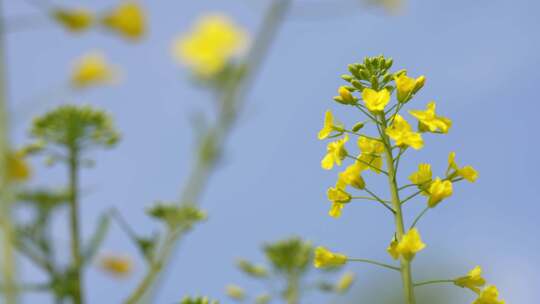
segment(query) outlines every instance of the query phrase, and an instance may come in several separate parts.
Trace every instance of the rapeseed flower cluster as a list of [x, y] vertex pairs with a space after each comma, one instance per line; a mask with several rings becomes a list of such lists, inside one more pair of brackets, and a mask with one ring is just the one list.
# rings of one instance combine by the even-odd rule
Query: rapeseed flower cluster
[[[459, 166], [455, 160], [455, 151], [449, 154], [446, 174], [439, 176], [434, 175], [432, 165], [428, 163], [419, 163], [417, 171], [408, 174], [409, 184], [399, 185], [399, 164], [407, 151], [423, 149], [425, 145], [425, 136], [432, 134], [436, 135], [448, 133], [452, 126], [452, 120], [436, 112], [436, 104], [433, 100], [426, 104], [423, 110], [407, 110], [410, 117], [417, 122], [413, 125], [403, 112], [405, 106], [409, 105], [425, 85], [426, 76], [410, 77], [406, 70], [390, 72], [394, 60], [380, 56], [365, 59], [363, 63], [357, 63], [349, 65], [350, 74], [341, 76], [350, 85], [338, 87], [338, 95], [333, 98], [338, 104], [360, 111], [367, 119], [359, 121], [350, 128], [338, 122], [331, 110], [326, 110], [323, 126], [317, 136], [319, 140], [331, 139], [326, 148], [326, 152], [321, 161], [321, 167], [326, 170], [342, 167], [349, 158], [353, 162], [339, 171], [336, 185], [327, 189], [327, 198], [331, 203], [329, 215], [336, 218], [341, 216], [344, 206], [358, 200], [373, 201], [389, 210], [394, 219], [395, 232], [387, 249], [388, 254], [395, 260], [399, 260], [399, 266], [392, 265], [365, 259], [350, 258], [345, 254], [333, 252], [322, 246], [315, 248], [315, 267], [336, 267], [349, 262], [362, 262], [374, 264], [401, 272], [405, 299], [407, 304], [415, 304], [414, 288], [418, 286], [442, 282], [440, 280], [415, 284], [412, 277], [411, 264], [417, 254], [426, 248], [416, 225], [427, 212], [452, 196], [455, 189], [455, 184], [461, 181], [476, 182], [479, 173], [471, 166]], [[481, 269], [477, 267], [466, 276], [453, 280], [443, 280], [471, 290], [479, 295], [473, 304], [499, 304], [505, 302], [498, 299], [498, 290], [493, 286], [484, 287], [485, 281], [481, 275]], [[405, 225], [404, 207], [411, 199], [425, 196], [427, 205], [407, 229]], [[387, 198], [370, 190], [370, 184], [366, 181], [367, 171], [386, 176], [390, 194]], [[355, 141], [360, 152], [352, 153], [346, 145], [351, 141]], [[350, 191], [361, 191], [360, 195], [354, 194]]]

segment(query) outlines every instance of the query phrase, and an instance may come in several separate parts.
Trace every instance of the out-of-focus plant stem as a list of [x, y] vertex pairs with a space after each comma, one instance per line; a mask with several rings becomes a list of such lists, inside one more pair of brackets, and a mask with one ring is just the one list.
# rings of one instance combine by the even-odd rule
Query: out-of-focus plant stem
[[[14, 244], [15, 239], [11, 213], [12, 195], [8, 179], [8, 154], [10, 150], [9, 143], [9, 126], [7, 104], [7, 97], [5, 46], [5, 30], [3, 24], [0, 23], [0, 221], [1, 225], [2, 241], [1, 265], [2, 269], [3, 285], [5, 286], [4, 299], [6, 304], [12, 304], [17, 302], [16, 267]], [[0, 20], [2, 15], [2, 7], [3, 3], [0, 0]]]
[[79, 156], [78, 148], [74, 143], [69, 150], [69, 161], [68, 165], [69, 169], [69, 189], [70, 193], [69, 206], [70, 230], [71, 254], [72, 255], [71, 270], [73, 274], [72, 287], [73, 304], [83, 304], [82, 276], [81, 273], [82, 259], [80, 246], [80, 236], [78, 198], [78, 178]]
[[[293, 0], [274, 0], [268, 9], [260, 29], [255, 38], [251, 48], [240, 68], [228, 81], [220, 97], [220, 110], [215, 123], [206, 133], [197, 148], [195, 164], [180, 195], [179, 204], [199, 204], [201, 195], [208, 183], [208, 178], [214, 169], [227, 138], [230, 133], [245, 100], [244, 96], [249, 88], [261, 64], [265, 58], [291, 4]], [[180, 238], [183, 234], [183, 230], [168, 230], [160, 247], [157, 251], [156, 257], [150, 264], [148, 271], [132, 294], [125, 300], [125, 304], [144, 303], [149, 303], [155, 287], [155, 283], [164, 267], [169, 262], [170, 256], [174, 254]]]
[[[396, 236], [398, 241], [401, 241], [405, 233], [404, 228], [404, 222], [402, 210], [402, 203], [399, 197], [399, 189], [396, 178], [397, 174], [394, 165], [395, 160], [393, 155], [389, 137], [386, 135], [387, 121], [384, 112], [381, 116], [381, 124], [380, 135], [384, 145], [384, 152], [387, 164], [388, 178], [388, 183], [390, 188], [392, 207], [395, 212], [394, 217], [395, 215]], [[406, 304], [416, 304], [414, 289], [411, 272], [411, 262], [403, 257], [400, 257], [400, 263], [401, 265], [400, 269], [402, 280], [403, 289], [405, 301]]]
[[287, 304], [298, 304], [300, 299], [300, 281], [299, 274], [297, 273], [293, 273], [289, 276], [288, 281], [288, 283], [286, 297]]

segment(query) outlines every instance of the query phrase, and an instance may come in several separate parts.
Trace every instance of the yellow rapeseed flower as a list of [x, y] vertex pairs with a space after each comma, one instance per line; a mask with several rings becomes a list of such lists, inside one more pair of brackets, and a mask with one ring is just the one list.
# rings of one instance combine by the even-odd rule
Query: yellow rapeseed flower
[[392, 125], [386, 129], [386, 134], [396, 142], [396, 145], [401, 146], [399, 147], [410, 146], [417, 150], [423, 148], [423, 140], [420, 133], [413, 132], [411, 127], [407, 121], [401, 116], [397, 114], [394, 119]]
[[324, 123], [323, 127], [319, 132], [317, 137], [321, 140], [328, 138], [333, 131], [343, 132], [343, 126], [339, 125], [340, 124], [335, 124], [334, 118], [332, 112], [328, 109], [325, 113]]
[[244, 299], [246, 294], [244, 289], [236, 285], [232, 284], [226, 286], [226, 293], [231, 299], [238, 300], [242, 300]]
[[437, 116], [435, 112], [436, 108], [436, 104], [432, 101], [433, 102], [428, 103], [427, 107], [425, 111], [418, 110], [414, 110], [408, 111], [411, 115], [418, 119], [419, 123], [419, 130], [423, 132], [425, 131], [436, 132], [438, 131], [446, 134], [452, 125], [452, 121], [445, 117]]
[[471, 166], [465, 166], [460, 168], [456, 163], [455, 160], [455, 156], [456, 156], [455, 152], [450, 152], [448, 157], [449, 169], [451, 169], [454, 171], [448, 176], [452, 177], [456, 175], [460, 176], [470, 182], [475, 182], [479, 175], [477, 171]]
[[426, 184], [432, 180], [432, 174], [431, 165], [426, 163], [422, 163], [418, 165], [418, 171], [417, 171], [413, 173], [409, 176], [409, 180], [414, 184], [421, 186]]
[[336, 292], [340, 293], [344, 293], [349, 290], [353, 283], [354, 283], [356, 275], [352, 272], [345, 272], [338, 281], [335, 287]]
[[507, 303], [503, 300], [499, 299], [499, 293], [496, 287], [491, 285], [491, 286], [486, 287], [485, 289], [481, 291], [478, 297], [472, 304], [503, 304]]
[[327, 190], [327, 198], [332, 204], [329, 214], [332, 217], [336, 218], [340, 217], [343, 208], [345, 204], [351, 201], [352, 197], [349, 193], [345, 191], [345, 185], [338, 181], [336, 187], [332, 187]]
[[429, 192], [428, 206], [432, 208], [439, 204], [442, 200], [452, 195], [453, 191], [453, 186], [451, 181], [445, 180], [443, 181], [438, 177], [430, 184], [428, 192]]
[[377, 91], [369, 88], [365, 88], [362, 92], [362, 99], [364, 100], [365, 104], [369, 111], [376, 113], [384, 111], [385, 106], [389, 103], [390, 99], [390, 93], [388, 90], [384, 89]]
[[380, 141], [368, 138], [362, 136], [358, 138], [357, 144], [361, 152], [359, 159], [359, 165], [362, 171], [370, 169], [376, 173], [380, 173], [383, 165], [383, 160], [381, 155], [384, 151], [384, 144]]
[[12, 152], [7, 154], [7, 180], [10, 182], [21, 182], [25, 181], [29, 179], [31, 175], [31, 169], [29, 165], [25, 159], [25, 154], [21, 152]]
[[193, 69], [194, 73], [203, 78], [209, 78], [221, 72], [232, 58], [242, 53], [246, 48], [248, 37], [247, 33], [242, 29], [238, 27], [226, 16], [218, 14], [212, 14], [201, 17], [190, 32], [176, 40], [173, 44], [173, 56], [181, 62]]
[[66, 29], [72, 32], [81, 32], [86, 30], [92, 26], [94, 22], [94, 17], [93, 13], [88, 10], [84, 9], [57, 9], [52, 12], [52, 18], [60, 24]]
[[415, 93], [423, 87], [425, 82], [425, 76], [421, 76], [416, 79], [407, 76], [406, 73], [403, 73], [398, 76], [395, 76], [394, 79], [396, 84], [397, 94], [397, 98], [399, 102], [404, 102], [408, 101], [411, 97], [411, 95]]
[[315, 249], [315, 253], [314, 266], [317, 268], [334, 267], [344, 265], [348, 259], [346, 255], [340, 253], [336, 253], [332, 252], [324, 247], [320, 246]]
[[355, 98], [346, 86], [340, 86], [338, 90], [338, 96], [334, 97], [334, 100], [338, 101], [338, 102], [343, 104], [347, 104], [351, 105], [352, 104], [356, 104], [357, 100], [357, 98]]
[[401, 256], [409, 261], [413, 259], [416, 253], [424, 249], [426, 246], [422, 241], [419, 233], [417, 229], [413, 228], [403, 235], [399, 242], [395, 241], [392, 242], [387, 250], [392, 257], [396, 259]]
[[120, 277], [124, 277], [128, 275], [132, 272], [133, 268], [133, 264], [130, 258], [118, 256], [109, 255], [101, 258], [100, 263], [101, 268], [105, 271], [115, 276]]
[[339, 173], [339, 180], [346, 185], [348, 185], [358, 189], [364, 189], [365, 187], [365, 182], [361, 175], [362, 170], [362, 166], [360, 162], [357, 161], [351, 165], [348, 166], [343, 172]]
[[348, 136], [346, 135], [341, 139], [328, 143], [327, 148], [327, 153], [321, 162], [322, 169], [330, 170], [333, 168], [334, 164], [341, 165], [343, 159], [347, 156], [347, 152], [345, 148], [345, 144], [348, 140]]
[[459, 286], [463, 288], [468, 288], [477, 293], [481, 292], [480, 291], [480, 288], [486, 284], [485, 280], [482, 276], [482, 270], [480, 266], [477, 266], [471, 270], [467, 275], [456, 279], [454, 282], [457, 286]]
[[126, 1], [110, 12], [103, 17], [102, 22], [105, 27], [114, 32], [118, 33], [128, 39], [135, 40], [139, 39], [146, 33], [146, 20], [144, 11], [137, 2], [130, 1]]
[[117, 72], [106, 60], [102, 54], [97, 52], [92, 52], [81, 57], [75, 64], [71, 74], [71, 83], [74, 88], [85, 88], [98, 85], [114, 83], [117, 79]]

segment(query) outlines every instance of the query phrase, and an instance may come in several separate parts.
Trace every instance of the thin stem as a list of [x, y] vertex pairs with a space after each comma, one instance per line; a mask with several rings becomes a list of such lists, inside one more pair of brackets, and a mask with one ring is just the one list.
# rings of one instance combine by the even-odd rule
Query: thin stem
[[[395, 160], [393, 156], [391, 147], [390, 140], [386, 134], [386, 129], [387, 123], [384, 114], [381, 114], [382, 123], [379, 132], [384, 143], [384, 152], [388, 169], [388, 182], [391, 193], [392, 205], [395, 212], [395, 218], [396, 236], [398, 241], [402, 240], [404, 233], [404, 224], [403, 215], [401, 207], [402, 204], [399, 197], [398, 185], [396, 179], [396, 174], [394, 164]], [[406, 304], [415, 304], [416, 302], [413, 285], [410, 261], [400, 256], [400, 263], [401, 265], [400, 269], [401, 273], [404, 297]]]
[[380, 124], [376, 118], [367, 111], [360, 105], [356, 105], [356, 106], [359, 110], [363, 112], [363, 114], [370, 118], [372, 121], [378, 125]]
[[371, 264], [394, 270], [399, 272], [402, 270], [398, 267], [383, 263], [372, 260], [366, 259], [353, 258], [349, 258], [346, 260], [353, 262], [359, 262]]
[[367, 188], [362, 189], [367, 192], [380, 203], [390, 211], [394, 214], [395, 214], [395, 210], [386, 202], [388, 201], [383, 200], [379, 197], [373, 192]]
[[375, 201], [379, 202], [379, 200], [373, 197], [369, 196], [354, 196], [350, 197], [353, 199], [368, 200]]
[[71, 254], [72, 261], [71, 262], [71, 269], [73, 272], [73, 286], [72, 295], [74, 304], [83, 304], [82, 276], [81, 271], [82, 262], [79, 219], [78, 195], [79, 190], [78, 181], [79, 151], [77, 146], [74, 143], [69, 150], [69, 189], [70, 193], [69, 206], [70, 232]]
[[413, 222], [410, 227], [410, 229], [414, 228], [419, 221], [427, 212], [427, 211], [431, 209], [428, 205], [427, 207], [425, 207], [421, 213], [417, 216]]
[[378, 141], [382, 141], [378, 138], [372, 137], [367, 135], [351, 131], [352, 130], [343, 129], [343, 132], [347, 133], [361, 137], [363, 137], [368, 139]]
[[[207, 136], [211, 141], [214, 154], [218, 153], [223, 147], [225, 140], [230, 133], [242, 105], [245, 100], [245, 96], [250, 84], [264, 59], [293, 0], [278, 0], [273, 1], [266, 15], [260, 30], [256, 37], [240, 71], [230, 78], [221, 96], [221, 110], [218, 116], [214, 127], [209, 130]], [[168, 262], [177, 247], [179, 238], [183, 235], [183, 231], [167, 230], [163, 245], [157, 252], [155, 259], [144, 276], [135, 289], [123, 303], [128, 304], [138, 303], [150, 297], [155, 290], [155, 283], [161, 271]], [[210, 157], [206, 154], [198, 153], [198, 158], [180, 197], [179, 204], [187, 203], [198, 204], [200, 200], [200, 196], [207, 185], [207, 180], [217, 161], [217, 157]], [[203, 151], [204, 146], [201, 146], [199, 152]]]
[[438, 284], [443, 284], [452, 283], [452, 285], [455, 281], [456, 280], [447, 279], [445, 280], [435, 280], [425, 281], [417, 283], [414, 284], [414, 287], [425, 286], [425, 285]]
[[[7, 304], [13, 304], [18, 302], [18, 292], [16, 288], [17, 284], [16, 273], [17, 275], [14, 244], [15, 238], [15, 232], [11, 214], [11, 207], [13, 200], [13, 195], [8, 176], [8, 155], [10, 150], [9, 135], [9, 122], [7, 100], [7, 74], [5, 52], [5, 30], [4, 25], [0, 23], [0, 217], [1, 259], [2, 275], [4, 284], [6, 288], [4, 295], [4, 302]], [[3, 17], [2, 8], [3, 4], [0, 0], [0, 21]]]
[[421, 193], [427, 190], [421, 189], [414, 193], [408, 196], [408, 197], [401, 201], [401, 204], [403, 204], [417, 196]]

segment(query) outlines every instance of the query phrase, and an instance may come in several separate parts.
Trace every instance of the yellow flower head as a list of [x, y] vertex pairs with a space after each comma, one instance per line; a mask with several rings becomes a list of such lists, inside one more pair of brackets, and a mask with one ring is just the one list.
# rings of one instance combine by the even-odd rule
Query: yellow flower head
[[401, 146], [399, 147], [409, 146], [417, 150], [423, 148], [423, 140], [420, 134], [416, 132], [413, 132], [411, 127], [409, 124], [401, 115], [397, 114], [394, 119], [392, 125], [386, 129], [386, 134], [396, 142], [396, 145]]
[[353, 283], [354, 283], [356, 275], [352, 272], [345, 272], [341, 277], [335, 286], [335, 288], [336, 292], [340, 293], [344, 293], [349, 290]]
[[388, 90], [384, 89], [377, 91], [369, 88], [365, 88], [362, 92], [362, 97], [369, 111], [376, 113], [384, 111], [385, 106], [389, 103], [390, 99], [390, 93]]
[[336, 253], [332, 252], [324, 247], [320, 246], [315, 249], [315, 253], [314, 266], [317, 268], [334, 267], [344, 265], [348, 259], [346, 255], [340, 253]]
[[323, 128], [319, 131], [318, 136], [319, 139], [322, 140], [328, 138], [333, 131], [336, 131], [343, 132], [343, 126], [339, 125], [335, 125], [334, 118], [332, 113], [329, 109], [325, 112], [325, 116]]
[[346, 86], [342, 86], [340, 88], [339, 86], [338, 92], [339, 96], [337, 96], [333, 99], [343, 104], [356, 104], [357, 98], [354, 97]]
[[101, 268], [105, 271], [115, 276], [120, 277], [124, 277], [128, 275], [132, 272], [133, 266], [131, 259], [125, 257], [115, 256], [109, 255], [111, 256], [105, 256], [101, 258], [100, 263]]
[[343, 172], [339, 173], [339, 180], [338, 184], [341, 183], [351, 186], [358, 189], [364, 189], [365, 187], [365, 182], [361, 175], [362, 167], [360, 162], [356, 161], [355, 163], [347, 167]]
[[395, 249], [389, 250], [390, 254], [395, 258], [395, 256], [392, 252], [396, 253], [409, 261], [413, 259], [416, 253], [424, 249], [426, 246], [422, 241], [419, 233], [417, 229], [413, 228], [403, 235], [402, 239], [395, 245]]
[[128, 39], [135, 40], [140, 39], [145, 34], [146, 28], [146, 24], [145, 15], [143, 10], [137, 2], [127, 1], [116, 8], [106, 15], [102, 20], [103, 25], [110, 30], [118, 33]]
[[442, 200], [446, 198], [451, 196], [453, 192], [453, 186], [451, 181], [445, 180], [444, 181], [437, 177], [429, 186], [429, 193], [428, 206], [432, 208], [439, 204]]
[[173, 55], [177, 60], [193, 69], [198, 76], [205, 78], [209, 78], [221, 72], [232, 58], [240, 54], [245, 50], [248, 39], [247, 33], [242, 29], [238, 27], [226, 16], [218, 14], [212, 14], [201, 17], [190, 32], [176, 40], [173, 44]]
[[76, 88], [86, 88], [92, 86], [112, 83], [117, 80], [117, 73], [115, 69], [109, 65], [105, 58], [101, 53], [94, 52], [85, 55], [79, 59], [75, 64], [71, 76], [71, 84]]
[[363, 136], [359, 137], [357, 142], [358, 146], [361, 151], [359, 158], [359, 165], [362, 171], [365, 170], [370, 169], [376, 173], [380, 173], [383, 165], [383, 161], [381, 155], [384, 151], [384, 146], [381, 141], [370, 139]]
[[499, 293], [496, 287], [494, 286], [489, 286], [480, 292], [480, 293], [478, 297], [472, 304], [504, 304], [507, 303], [503, 300], [499, 299]]
[[416, 110], [412, 110], [408, 112], [419, 121], [419, 127], [420, 131], [438, 132], [447, 133], [452, 125], [452, 121], [445, 117], [437, 116], [435, 112], [436, 106], [435, 102], [431, 101], [427, 106], [426, 111]]
[[52, 12], [52, 18], [60, 24], [66, 29], [72, 32], [81, 32], [88, 29], [93, 25], [94, 19], [94, 15], [89, 11], [85, 9], [74, 9], [70, 10], [62, 9], [57, 9]]
[[394, 79], [396, 84], [397, 92], [397, 98], [399, 102], [404, 102], [408, 101], [411, 97], [411, 95], [415, 93], [423, 87], [425, 82], [425, 77], [421, 76], [416, 79], [407, 76], [406, 73], [403, 73], [398, 76], [395, 76]]
[[341, 217], [341, 211], [346, 203], [349, 203], [353, 197], [349, 193], [345, 191], [345, 185], [340, 184], [339, 179], [336, 187], [332, 187], [327, 190], [327, 197], [330, 202], [332, 202], [332, 206], [329, 212], [329, 215], [335, 218]]
[[414, 184], [421, 186], [422, 185], [424, 186], [432, 180], [432, 174], [431, 165], [426, 163], [420, 163], [418, 167], [418, 171], [415, 172], [409, 176], [409, 180]]
[[236, 285], [231, 284], [226, 286], [226, 293], [231, 299], [238, 300], [242, 300], [244, 299], [246, 294], [244, 289]]
[[471, 270], [467, 275], [456, 279], [454, 283], [458, 286], [462, 287], [463, 288], [468, 288], [477, 293], [481, 292], [480, 291], [480, 287], [484, 286], [486, 282], [484, 278], [482, 276], [482, 270], [480, 266], [477, 266]]
[[345, 144], [348, 140], [348, 136], [346, 134], [343, 138], [333, 142], [328, 143], [327, 148], [327, 153], [321, 162], [322, 169], [330, 170], [333, 168], [334, 164], [341, 165], [343, 159], [347, 156], [347, 152], [345, 148]]
[[455, 161], [455, 156], [456, 156], [455, 152], [450, 152], [448, 159], [449, 166], [449, 170], [453, 170], [453, 172], [448, 176], [452, 177], [456, 175], [460, 176], [470, 182], [475, 182], [479, 175], [477, 171], [471, 166], [465, 166], [461, 168], [459, 168], [459, 167]]
[[397, 249], [398, 247], [398, 241], [394, 238], [391, 242], [389, 246], [387, 247], [387, 251], [393, 259], [398, 259], [400, 254]]
[[25, 154], [21, 152], [12, 152], [7, 154], [7, 180], [10, 182], [21, 182], [25, 181], [29, 179], [31, 175], [31, 169], [29, 165], [25, 159]]

